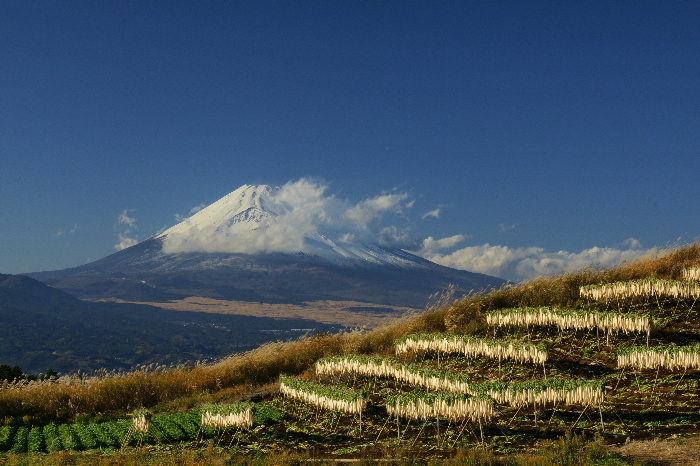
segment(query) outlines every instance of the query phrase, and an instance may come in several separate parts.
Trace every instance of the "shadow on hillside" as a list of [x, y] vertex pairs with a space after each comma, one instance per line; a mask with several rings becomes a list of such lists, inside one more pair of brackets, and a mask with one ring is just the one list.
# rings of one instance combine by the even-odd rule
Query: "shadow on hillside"
[[692, 332], [670, 331], [659, 330], [651, 332], [651, 338], [661, 340], [665, 344], [687, 345], [696, 343], [700, 343], [700, 334]]
[[555, 367], [560, 371], [569, 373], [577, 377], [588, 378], [600, 378], [617, 372], [617, 370], [613, 368], [599, 364], [593, 363], [582, 363], [578, 361], [573, 361], [566, 359], [555, 359], [557, 358], [547, 360], [547, 364]]

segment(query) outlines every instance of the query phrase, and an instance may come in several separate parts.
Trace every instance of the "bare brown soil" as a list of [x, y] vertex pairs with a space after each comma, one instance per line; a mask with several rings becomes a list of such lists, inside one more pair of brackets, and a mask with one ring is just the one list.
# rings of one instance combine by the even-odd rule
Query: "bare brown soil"
[[[408, 313], [416, 312], [417, 309], [352, 301], [330, 301], [330, 300], [306, 302], [301, 305], [289, 304], [275, 304], [252, 302], [219, 300], [201, 297], [189, 297], [182, 300], [176, 300], [164, 303], [160, 302], [129, 302], [135, 304], [144, 304], [169, 310], [259, 317], [293, 319], [307, 319], [326, 324], [368, 329], [383, 326]], [[122, 300], [112, 300], [123, 303], [128, 302]]]

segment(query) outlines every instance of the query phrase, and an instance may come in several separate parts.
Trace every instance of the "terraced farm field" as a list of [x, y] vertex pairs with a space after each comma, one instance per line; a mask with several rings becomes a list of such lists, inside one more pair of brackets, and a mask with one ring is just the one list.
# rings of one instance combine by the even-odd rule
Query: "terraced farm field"
[[[409, 452], [413, 458], [450, 458], [461, 449], [482, 450], [501, 455], [538, 450], [543, 442], [578, 436], [611, 445], [654, 439], [682, 442], [698, 435], [700, 424], [700, 306], [696, 297], [700, 285], [688, 270], [689, 263], [671, 260], [653, 262], [643, 270], [666, 269], [666, 278], [633, 277], [622, 281], [625, 269], [607, 272], [586, 272], [532, 283], [447, 303], [440, 309], [385, 329], [363, 334], [323, 335], [277, 346], [264, 357], [245, 355], [226, 364], [181, 371], [182, 378], [207, 375], [216, 382], [178, 395], [154, 397], [142, 406], [155, 412], [139, 424], [125, 415], [133, 410], [114, 408], [107, 423], [40, 422], [51, 417], [47, 413], [20, 418], [17, 402], [23, 389], [6, 385], [0, 392], [0, 409], [6, 425], [0, 428], [0, 451], [16, 453], [73, 450], [142, 448], [146, 445], [195, 449], [207, 447], [247, 454], [285, 450], [301, 452], [313, 458], [353, 458], [384, 457], [389, 452]], [[700, 253], [695, 247], [693, 254], [683, 253], [697, 263]]]

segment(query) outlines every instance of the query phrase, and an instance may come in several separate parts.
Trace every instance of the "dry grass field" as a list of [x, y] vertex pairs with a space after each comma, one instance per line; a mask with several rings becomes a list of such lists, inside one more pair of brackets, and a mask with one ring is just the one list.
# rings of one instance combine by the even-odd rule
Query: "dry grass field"
[[[404, 315], [419, 311], [413, 308], [382, 305], [355, 301], [333, 301], [329, 300], [306, 302], [301, 305], [291, 304], [276, 304], [253, 302], [220, 300], [201, 297], [189, 297], [182, 300], [175, 300], [168, 302], [129, 302], [133, 304], [144, 304], [168, 310], [259, 317], [263, 317], [279, 319], [307, 319], [326, 324], [342, 326], [352, 328], [370, 329], [386, 325]], [[112, 300], [116, 302], [127, 302], [122, 300]]]

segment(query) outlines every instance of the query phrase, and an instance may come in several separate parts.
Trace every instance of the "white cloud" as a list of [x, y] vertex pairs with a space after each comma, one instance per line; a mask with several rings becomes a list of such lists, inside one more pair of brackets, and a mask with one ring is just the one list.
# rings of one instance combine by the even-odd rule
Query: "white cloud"
[[129, 216], [129, 209], [125, 209], [118, 217], [115, 228], [118, 229], [118, 243], [113, 246], [119, 251], [125, 249], [138, 243], [137, 236], [132, 235], [132, 232], [137, 229], [136, 224], [136, 219]]
[[622, 242], [622, 245], [625, 246], [630, 249], [638, 249], [642, 247], [642, 246], [641, 242], [634, 238], [628, 238]]
[[[414, 248], [419, 245], [408, 228], [397, 226], [397, 220], [405, 220], [402, 214], [413, 205], [406, 193], [381, 194], [356, 203], [327, 194], [327, 186], [304, 178], [273, 189], [262, 198], [265, 209], [274, 213], [273, 217], [264, 219], [255, 229], [251, 229], [251, 223], [245, 222], [188, 229], [181, 232], [169, 234], [164, 243], [163, 250], [168, 253], [185, 252], [226, 252], [251, 254], [261, 252], [295, 252], [301, 250], [306, 238], [322, 236], [338, 243], [354, 241], [404, 248]], [[197, 217], [196, 213], [190, 220], [195, 223]]]
[[423, 215], [422, 215], [421, 219], [425, 219], [429, 217], [439, 218], [440, 212], [441, 212], [441, 208], [437, 208], [433, 210], [428, 212]]
[[[275, 215], [268, 218], [262, 218], [257, 225], [247, 222], [215, 224], [204, 222], [202, 227], [192, 227], [168, 234], [162, 247], [166, 253], [189, 252], [228, 252], [232, 253], [293, 252], [303, 250], [309, 239], [327, 238], [337, 243], [361, 242], [405, 249], [436, 263], [455, 268], [497, 276], [514, 281], [526, 280], [541, 275], [551, 275], [588, 266], [611, 266], [647, 254], [656, 253], [656, 248], [644, 249], [638, 240], [630, 238], [613, 248], [594, 247], [578, 252], [561, 251], [551, 252], [536, 246], [513, 248], [506, 246], [488, 244], [458, 248], [470, 236], [456, 235], [439, 239], [431, 237], [418, 241], [411, 231], [406, 213], [412, 208], [414, 202], [407, 193], [393, 191], [365, 199], [355, 203], [328, 193], [328, 186], [304, 178], [270, 190], [262, 199], [264, 208]], [[119, 234], [118, 250], [137, 243], [131, 232], [136, 227], [136, 221], [126, 209], [119, 217], [118, 224], [126, 228]], [[195, 215], [183, 221], [195, 224], [202, 206], [198, 206], [191, 210]], [[422, 216], [438, 218], [442, 205]], [[506, 232], [515, 225], [501, 224], [498, 229]]]
[[136, 219], [128, 216], [128, 209], [126, 209], [119, 215], [117, 223], [120, 224], [128, 226], [130, 228], [134, 228], [135, 226]]
[[[196, 206], [191, 209], [190, 210], [187, 216], [182, 215], [178, 213], [175, 214], [174, 217], [177, 223], [179, 223], [185, 220], [190, 216], [194, 215], [195, 214], [206, 207], [207, 207], [207, 205], [203, 203], [197, 206]], [[161, 232], [163, 231], [159, 231], [159, 233]]]
[[415, 251], [416, 254], [439, 264], [459, 269], [496, 276], [514, 281], [526, 280], [539, 276], [547, 276], [591, 266], [610, 267], [642, 256], [658, 253], [658, 248], [643, 249], [637, 239], [631, 238], [624, 242], [629, 247], [625, 249], [593, 247], [577, 253], [565, 251], [549, 252], [540, 247], [528, 247], [512, 248], [505, 246], [487, 244], [462, 248], [446, 254], [438, 252], [455, 246], [460, 235], [439, 240], [429, 238], [424, 241], [421, 249]]
[[512, 224], [508, 224], [500, 223], [498, 226], [498, 231], [504, 233], [502, 232], [507, 232], [514, 229], [516, 225]]
[[120, 251], [127, 248], [132, 246], [138, 243], [138, 240], [134, 238], [127, 237], [121, 234], [118, 235], [119, 239], [119, 242], [113, 246], [119, 251]]
[[207, 206], [207, 205], [203, 203], [190, 209], [189, 214], [190, 216], [198, 212]]
[[409, 208], [413, 205], [411, 201], [403, 206], [401, 204], [408, 196], [407, 192], [398, 194], [386, 194], [377, 196], [373, 198], [367, 199], [349, 208], [344, 212], [343, 216], [352, 222], [365, 225], [376, 219], [381, 218], [386, 212], [403, 213], [403, 207]]
[[381, 227], [378, 233], [375, 242], [382, 246], [396, 248], [412, 248], [417, 246], [420, 242], [413, 235], [409, 229], [403, 229], [393, 225]]
[[432, 237], [429, 237], [424, 240], [419, 250], [414, 252], [423, 257], [429, 256], [434, 254], [438, 251], [445, 249], [449, 249], [455, 246], [468, 238], [464, 235], [455, 235], [453, 236], [437, 240]]
[[[61, 228], [55, 233], [55, 236], [62, 236], [66, 234], [66, 231]], [[78, 228], [76, 223], [68, 232], [68, 233], [72, 234], [76, 232], [77, 228]]]

